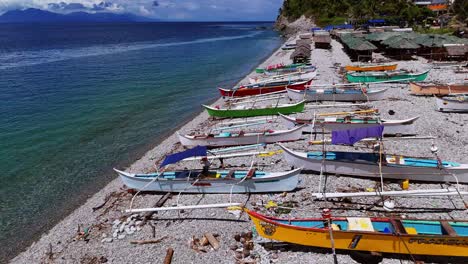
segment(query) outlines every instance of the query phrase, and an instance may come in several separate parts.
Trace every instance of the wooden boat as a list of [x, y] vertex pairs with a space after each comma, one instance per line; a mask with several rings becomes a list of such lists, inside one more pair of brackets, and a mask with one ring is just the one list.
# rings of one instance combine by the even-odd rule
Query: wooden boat
[[299, 126], [289, 130], [281, 130], [275, 131], [271, 130], [256, 132], [245, 132], [241, 131], [236, 133], [234, 132], [224, 132], [216, 134], [190, 135], [182, 135], [177, 131], [180, 143], [185, 146], [198, 146], [196, 145], [213, 147], [222, 146], [232, 146], [265, 143], [275, 143], [280, 142], [295, 141], [300, 139], [302, 135], [303, 126]]
[[262, 107], [256, 108], [248, 107], [244, 105], [237, 105], [236, 108], [224, 109], [203, 105], [207, 111], [210, 116], [214, 117], [225, 118], [248, 117], [257, 116], [278, 115], [279, 113], [284, 114], [289, 114], [302, 112], [304, 110], [305, 100], [297, 103], [291, 104], [286, 104], [271, 106]]
[[427, 77], [430, 70], [420, 73], [412, 73], [405, 71], [398, 71], [374, 72], [351, 72], [353, 73], [347, 72], [346, 76], [349, 82], [356, 83], [368, 83], [389, 82], [415, 81], [424, 81]]
[[259, 235], [265, 238], [279, 241], [314, 247], [331, 248], [330, 231], [332, 235], [335, 249], [388, 253], [419, 255], [457, 256], [468, 257], [468, 220], [422, 220], [412, 219], [341, 217], [298, 219], [300, 218], [287, 218], [283, 219], [263, 215], [256, 212], [244, 209], [249, 215]]
[[[293, 151], [279, 144], [284, 151], [284, 155], [286, 160], [290, 165], [310, 171], [352, 176], [359, 177], [380, 178], [379, 167], [379, 153], [350, 152], [340, 152], [328, 151], [324, 157], [322, 152], [310, 152], [306, 153]], [[382, 176], [386, 179], [408, 179], [414, 181], [439, 182], [453, 182], [468, 183], [468, 164], [462, 164], [454, 162], [417, 158], [394, 155], [382, 154], [384, 158], [382, 162]]]
[[247, 96], [267, 94], [286, 90], [286, 87], [290, 89], [301, 90], [305, 89], [305, 86], [311, 84], [313, 80], [301, 80], [294, 82], [286, 81], [276, 82], [261, 84], [250, 85], [237, 87], [230, 89], [218, 88], [220, 92], [222, 97], [242, 97]]
[[345, 66], [345, 70], [348, 71], [364, 72], [365, 71], [391, 71], [396, 70], [398, 64], [377, 64], [373, 63], [371, 64], [367, 64], [349, 65]]
[[259, 84], [277, 82], [285, 81], [292, 82], [296, 82], [302, 80], [310, 80], [316, 77], [317, 73], [314, 66], [314, 68], [313, 69], [305, 71], [298, 71], [290, 73], [279, 75], [271, 76], [264, 78], [260, 77], [250, 78], [249, 79], [250, 84]]
[[454, 95], [450, 95], [442, 97], [437, 97], [435, 98], [437, 107], [437, 110], [443, 112], [468, 112], [468, 94], [452, 94]]
[[362, 128], [374, 126], [377, 124], [384, 124], [384, 134], [388, 135], [405, 134], [414, 134], [412, 124], [420, 117], [418, 116], [402, 120], [391, 120], [381, 119], [380, 117], [372, 116], [364, 116], [324, 117], [317, 117], [314, 123], [313, 119], [300, 119], [293, 117], [282, 115], [280, 113], [281, 120], [286, 127], [291, 128], [298, 125], [310, 125], [314, 124], [314, 128], [317, 132], [321, 132], [323, 130], [327, 132], [331, 131], [350, 130], [348, 129]]
[[410, 87], [411, 94], [416, 95], [446, 95], [460, 93], [468, 93], [468, 83], [450, 84], [432, 84], [420, 83], [410, 82], [409, 88]]
[[263, 193], [292, 191], [297, 187], [300, 168], [286, 172], [271, 172], [257, 171], [254, 169], [247, 171], [237, 171], [233, 170], [229, 171], [223, 170], [209, 171], [207, 175], [202, 174], [201, 170], [166, 171], [162, 173], [140, 174], [130, 173], [114, 169], [119, 175], [124, 184], [131, 189], [148, 191], [165, 192], [202, 193]]
[[384, 98], [384, 94], [387, 88], [367, 89], [343, 89], [337, 88], [313, 89], [309, 88], [305, 90], [293, 90], [287, 88], [287, 93], [289, 98], [294, 100], [319, 101], [371, 101], [380, 100]]

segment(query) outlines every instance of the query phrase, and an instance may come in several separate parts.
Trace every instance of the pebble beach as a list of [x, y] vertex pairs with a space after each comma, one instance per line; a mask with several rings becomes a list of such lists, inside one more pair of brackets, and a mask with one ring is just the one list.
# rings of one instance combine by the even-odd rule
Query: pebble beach
[[[238, 215], [225, 209], [192, 210], [159, 212], [152, 215], [150, 219], [143, 221], [140, 215], [134, 215], [123, 212], [130, 207], [133, 194], [127, 190], [118, 177], [46, 233], [26, 250], [13, 259], [10, 263], [163, 263], [168, 247], [174, 250], [172, 263], [333, 263], [333, 256], [330, 249], [310, 248], [269, 241], [256, 235], [253, 225], [245, 213]], [[310, 194], [318, 191], [319, 176], [315, 174], [301, 174], [299, 187], [294, 192], [279, 194], [205, 194], [174, 194], [162, 206], [193, 205], [235, 202], [268, 214], [264, 205], [271, 201], [277, 204], [287, 204], [295, 209], [282, 217], [320, 217], [323, 208], [329, 208], [334, 216], [395, 216], [428, 219], [466, 219], [467, 213], [464, 202], [468, 197], [451, 196], [447, 197], [395, 198], [395, 208], [390, 213], [384, 209], [379, 197], [368, 198], [334, 199], [327, 201], [317, 200]], [[406, 119], [416, 116], [420, 118], [413, 124], [416, 135], [435, 137], [428, 140], [385, 140], [385, 150], [389, 153], [399, 153], [410, 156], [434, 158], [430, 149], [433, 144], [438, 147], [440, 159], [468, 163], [468, 114], [444, 113], [436, 111], [434, 97], [411, 96], [407, 83], [386, 83], [377, 86], [387, 88], [385, 100], [368, 103], [378, 109], [383, 119]], [[312, 49], [311, 63], [319, 69], [313, 84], [343, 83], [342, 67], [351, 63], [341, 44], [333, 39], [331, 49]], [[252, 164], [260, 170], [271, 171], [285, 171], [292, 168], [285, 161], [277, 145], [271, 144], [264, 149], [272, 155], [224, 159], [227, 168], [248, 169]], [[152, 149], [128, 168], [118, 168], [126, 171], [144, 173], [155, 171], [155, 164], [160, 164], [166, 155], [184, 150], [175, 133]], [[326, 176], [326, 192], [336, 192], [345, 190], [362, 191], [378, 188], [380, 181], [340, 176]], [[207, 132], [220, 125], [220, 121], [211, 119], [205, 110], [179, 129], [180, 133]], [[466, 73], [456, 74], [448, 67], [431, 70], [427, 81], [445, 83], [462, 82], [468, 77]], [[308, 141], [321, 139], [322, 135], [304, 134], [300, 141], [284, 143], [289, 148], [302, 151], [321, 151], [322, 145], [309, 145]], [[425, 59], [419, 57], [410, 61], [396, 61], [399, 68], [420, 72], [434, 67]], [[151, 207], [166, 194], [142, 193], [133, 200], [133, 208]], [[278, 49], [258, 67], [282, 63], [289, 65], [291, 52]], [[214, 234], [220, 245], [217, 251], [208, 245], [197, 250], [192, 247], [194, 239], [200, 238], [206, 233]], [[234, 239], [235, 235], [252, 231], [253, 249], [244, 257], [239, 243]], [[309, 107], [297, 117], [310, 117], [315, 113], [349, 111], [350, 107], [317, 108]], [[384, 255], [383, 263], [413, 263], [410, 256]], [[445, 188], [447, 184], [410, 183], [410, 190]], [[358, 263], [347, 251], [337, 251], [338, 263]], [[184, 161], [171, 168], [202, 168], [199, 161]], [[257, 126], [251, 129], [286, 129], [281, 122]], [[400, 182], [385, 182], [386, 190], [401, 190]], [[467, 263], [459, 259], [441, 259], [433, 258], [425, 261]], [[350, 147], [326, 145], [327, 150], [350, 150]], [[243, 79], [239, 84], [247, 84], [249, 78], [259, 76], [254, 71]], [[355, 150], [370, 150], [366, 144], [356, 144]], [[147, 244], [131, 243], [156, 239], [158, 242]], [[211, 105], [224, 105], [223, 97]], [[221, 165], [216, 159], [211, 166], [215, 169]], [[468, 191], [467, 185], [460, 185], [461, 190]], [[285, 97], [280, 100], [286, 104], [290, 100]], [[375, 57], [383, 57], [380, 53]]]

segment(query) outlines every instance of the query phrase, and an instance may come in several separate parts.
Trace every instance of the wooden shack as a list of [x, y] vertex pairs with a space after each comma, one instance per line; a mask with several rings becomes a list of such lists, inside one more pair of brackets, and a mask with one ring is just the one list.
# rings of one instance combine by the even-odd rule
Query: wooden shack
[[315, 44], [315, 48], [330, 49], [331, 47], [331, 38], [330, 34], [326, 33], [328, 34], [321, 34], [315, 35], [313, 39]]

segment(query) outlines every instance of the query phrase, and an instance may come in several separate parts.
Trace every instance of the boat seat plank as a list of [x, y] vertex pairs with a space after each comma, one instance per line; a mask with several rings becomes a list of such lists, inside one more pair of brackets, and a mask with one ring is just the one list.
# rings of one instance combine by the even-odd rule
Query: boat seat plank
[[454, 237], [458, 236], [458, 235], [451, 225], [447, 222], [449, 221], [440, 221], [441, 226], [444, 232], [448, 235]]
[[407, 234], [406, 230], [401, 220], [397, 219], [390, 219], [391, 224], [393, 225], [394, 229], [397, 234]]

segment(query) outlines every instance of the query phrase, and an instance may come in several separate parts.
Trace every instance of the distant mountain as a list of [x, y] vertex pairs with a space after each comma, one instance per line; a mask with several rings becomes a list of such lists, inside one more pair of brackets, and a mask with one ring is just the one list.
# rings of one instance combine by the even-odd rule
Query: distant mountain
[[31, 8], [23, 10], [12, 10], [7, 12], [0, 16], [0, 23], [19, 23], [42, 22], [50, 23], [59, 22], [63, 23], [64, 22], [140, 22], [157, 21], [148, 18], [142, 17], [129, 13], [118, 14], [101, 12], [99, 13], [75, 12], [66, 14], [61, 14], [43, 10]]

